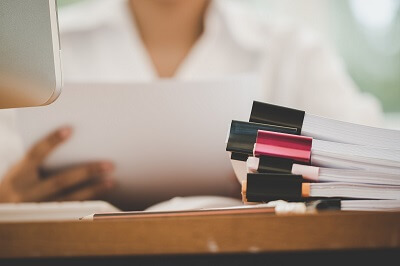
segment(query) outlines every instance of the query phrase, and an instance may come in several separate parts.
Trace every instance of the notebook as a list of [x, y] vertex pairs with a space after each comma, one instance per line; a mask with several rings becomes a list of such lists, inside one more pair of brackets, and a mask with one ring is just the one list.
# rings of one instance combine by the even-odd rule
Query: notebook
[[103, 201], [67, 201], [63, 202], [51, 202], [29, 203], [6, 203], [0, 204], [0, 222], [16, 222], [51, 221], [77, 221], [80, 217], [92, 214], [98, 212], [106, 213], [111, 212], [119, 212], [119, 209], [107, 202]]
[[115, 188], [106, 198], [117, 206], [126, 205], [143, 208], [176, 196], [199, 195], [230, 195], [237, 190], [239, 185], [234, 175], [229, 158], [225, 152], [224, 142], [226, 138], [226, 129], [232, 118], [240, 120], [249, 116], [253, 99], [259, 99], [262, 95], [262, 91], [257, 80], [253, 76], [239, 75], [233, 78], [198, 81], [182, 81], [162, 80], [150, 83], [112, 84], [65, 84], [64, 91], [58, 100], [50, 106], [17, 110], [18, 124], [25, 146], [29, 147], [36, 141], [50, 131], [62, 125], [70, 125], [75, 129], [72, 138], [53, 153], [44, 164], [48, 168], [57, 168], [89, 161], [108, 159], [114, 162], [116, 166], [115, 178], [118, 180]]

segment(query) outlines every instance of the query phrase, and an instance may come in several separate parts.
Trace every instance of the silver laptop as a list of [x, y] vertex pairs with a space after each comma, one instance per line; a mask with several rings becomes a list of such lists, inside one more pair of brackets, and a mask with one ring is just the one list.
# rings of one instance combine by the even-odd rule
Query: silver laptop
[[61, 62], [56, 0], [36, 0], [32, 1], [20, 0], [0, 0], [0, 109], [5, 108], [10, 108], [34, 106], [46, 105], [52, 103], [60, 95], [62, 84]]

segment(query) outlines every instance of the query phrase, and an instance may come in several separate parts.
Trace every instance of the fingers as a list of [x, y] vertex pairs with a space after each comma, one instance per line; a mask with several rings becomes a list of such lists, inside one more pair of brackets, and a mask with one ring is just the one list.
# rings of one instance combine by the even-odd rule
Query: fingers
[[64, 196], [57, 197], [55, 201], [81, 201], [94, 199], [96, 198], [108, 190], [113, 187], [113, 181], [110, 179], [105, 178], [98, 183], [90, 185]]
[[48, 199], [63, 193], [66, 190], [73, 188], [78, 185], [85, 183], [94, 178], [102, 178], [106, 177], [110, 175], [114, 169], [112, 164], [108, 162], [104, 162], [100, 163], [92, 163], [76, 167], [62, 172], [56, 175], [47, 178], [41, 182], [33, 189], [32, 193], [33, 193], [32, 197], [38, 198], [41, 200]]
[[28, 152], [25, 159], [29, 164], [35, 166], [39, 166], [50, 153], [59, 145], [69, 138], [72, 133], [72, 129], [69, 127], [65, 127], [57, 130], [41, 140], [34, 145]]

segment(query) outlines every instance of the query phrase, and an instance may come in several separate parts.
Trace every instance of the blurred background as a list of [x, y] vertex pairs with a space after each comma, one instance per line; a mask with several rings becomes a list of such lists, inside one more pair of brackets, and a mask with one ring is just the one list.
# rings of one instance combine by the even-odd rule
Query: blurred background
[[[400, 0], [273, 0], [220, 0], [230, 2], [234, 5], [239, 5], [244, 8], [252, 9], [256, 15], [269, 20], [289, 21], [312, 29], [326, 40], [331, 43], [343, 60], [349, 73], [360, 89], [374, 94], [381, 102], [385, 111], [386, 127], [400, 129]], [[59, 7], [62, 8], [80, 1], [88, 0], [58, 0]]]

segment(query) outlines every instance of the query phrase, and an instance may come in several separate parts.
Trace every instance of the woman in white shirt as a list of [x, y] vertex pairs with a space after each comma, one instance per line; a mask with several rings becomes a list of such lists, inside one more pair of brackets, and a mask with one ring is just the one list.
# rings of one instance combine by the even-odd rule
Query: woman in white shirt
[[[290, 25], [279, 25], [264, 21], [246, 10], [238, 8], [227, 1], [191, 0], [92, 0], [71, 6], [59, 13], [65, 82], [149, 82], [162, 78], [172, 78], [176, 80], [189, 80], [236, 76], [247, 73], [256, 74], [264, 88], [265, 101], [305, 110], [310, 113], [342, 120], [372, 125], [379, 125], [381, 112], [379, 104], [371, 95], [361, 94], [345, 72], [342, 64], [332, 51], [310, 32]], [[59, 180], [73, 176], [74, 173], [59, 173], [56, 179], [51, 178], [41, 179], [39, 172], [41, 162], [58, 143], [48, 146], [49, 138], [42, 141], [35, 149], [41, 150], [46, 144], [48, 148], [43, 154], [39, 152], [39, 158], [34, 165], [23, 160], [13, 168], [22, 169], [25, 176], [37, 181], [38, 188], [36, 197], [32, 196], [29, 201], [45, 200], [44, 195], [58, 195], [68, 187], [89, 179], [93, 175], [88, 171], [80, 170], [84, 174], [78, 175], [73, 184], [68, 184]], [[112, 172], [112, 165], [108, 162], [98, 162], [96, 171], [100, 171], [104, 166], [104, 173], [96, 184], [82, 187], [63, 197], [71, 200], [92, 198], [110, 187], [112, 183], [108, 175]], [[7, 177], [0, 185], [0, 201], [15, 201], [12, 196], [7, 198], [7, 191], [18, 191], [14, 197], [19, 200], [29, 200], [22, 196], [30, 188], [14, 189], [12, 180], [21, 175], [8, 172]], [[70, 134], [70, 129], [64, 129], [65, 135], [59, 142], [65, 141]], [[55, 179], [54, 184], [41, 187], [42, 182], [50, 182]], [[2, 138], [7, 138], [15, 133], [10, 132]], [[238, 197], [238, 189], [231, 196]], [[47, 187], [53, 187], [50, 194]]]

